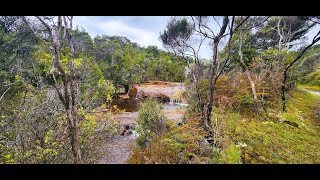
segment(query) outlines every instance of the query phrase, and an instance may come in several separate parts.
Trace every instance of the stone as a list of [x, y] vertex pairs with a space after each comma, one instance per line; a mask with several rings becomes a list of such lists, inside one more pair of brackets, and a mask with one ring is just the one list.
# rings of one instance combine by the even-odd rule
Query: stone
[[167, 96], [161, 93], [157, 94], [155, 94], [154, 97], [156, 98], [161, 102], [170, 102], [170, 98]]
[[131, 130], [135, 130], [137, 125], [135, 124], [131, 124], [129, 125]]
[[122, 136], [124, 136], [124, 135], [127, 130], [125, 127], [123, 127], [120, 129], [120, 133], [118, 133]]
[[148, 97], [147, 96], [144, 92], [145, 91], [141, 90], [139, 91], [138, 92], [136, 98], [140, 99], [144, 99]]
[[200, 155], [203, 156], [207, 157], [211, 157], [212, 153], [212, 147], [208, 141], [204, 138], [201, 138], [199, 142], [200, 148]]
[[125, 135], [130, 128], [130, 125], [124, 125], [120, 130], [120, 135], [123, 136]]
[[294, 122], [288, 121], [283, 121], [283, 123], [296, 127], [298, 127], [298, 124]]
[[128, 130], [123, 134], [126, 136], [133, 134], [132, 130]]
[[136, 98], [138, 91], [136, 87], [134, 86], [133, 86], [129, 89], [128, 96], [131, 98]]

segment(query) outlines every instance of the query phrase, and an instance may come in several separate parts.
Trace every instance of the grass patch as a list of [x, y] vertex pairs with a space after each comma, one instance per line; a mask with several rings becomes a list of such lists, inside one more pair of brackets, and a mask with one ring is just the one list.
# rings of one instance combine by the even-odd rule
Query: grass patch
[[[241, 159], [243, 163], [320, 163], [320, 127], [315, 124], [316, 119], [315, 111], [319, 111], [318, 107], [320, 98], [303, 91], [295, 90], [288, 102], [288, 112], [286, 113], [270, 110], [259, 120], [253, 120], [242, 116], [237, 119], [235, 133], [231, 140], [236, 144], [244, 143], [248, 146], [241, 147]], [[298, 127], [293, 126], [285, 122], [297, 123]]]

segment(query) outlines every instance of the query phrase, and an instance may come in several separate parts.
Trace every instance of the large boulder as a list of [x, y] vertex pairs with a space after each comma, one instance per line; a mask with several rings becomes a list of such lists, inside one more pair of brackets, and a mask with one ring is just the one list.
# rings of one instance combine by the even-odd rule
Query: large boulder
[[211, 157], [212, 153], [212, 147], [208, 141], [206, 140], [208, 139], [202, 138], [201, 138], [199, 143], [200, 147], [200, 155], [203, 156], [207, 157]]
[[136, 98], [138, 91], [136, 87], [134, 86], [133, 86], [129, 89], [128, 96], [131, 98]]
[[140, 99], [144, 99], [148, 97], [149, 96], [145, 94], [143, 90], [139, 90], [137, 94], [136, 98]]

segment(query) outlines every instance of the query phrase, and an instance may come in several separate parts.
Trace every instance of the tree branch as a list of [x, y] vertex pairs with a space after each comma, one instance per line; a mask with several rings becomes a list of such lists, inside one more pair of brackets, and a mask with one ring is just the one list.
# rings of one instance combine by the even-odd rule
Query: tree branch
[[[315, 35], [311, 44], [310, 44], [302, 50], [302, 52], [289, 64], [287, 66], [285, 70], [285, 72], [297, 61], [304, 55], [304, 53], [316, 43], [320, 40], [320, 36], [319, 36], [320, 34], [320, 29], [316, 35]], [[319, 37], [317, 37], [318, 35]]]
[[51, 31], [51, 29], [49, 25], [45, 22], [44, 21], [43, 19], [38, 16], [36, 16], [39, 20], [46, 28], [50, 36], [52, 36]]
[[1, 95], [0, 100], [1, 101], [5, 94], [9, 91], [11, 87], [8, 87], [6, 91], [3, 91], [5, 92]]
[[32, 27], [31, 29], [31, 26], [27, 20], [25, 16], [22, 16], [22, 18], [23, 22], [27, 25], [28, 29], [30, 29], [33, 34], [38, 38], [41, 40], [42, 40], [44, 39], [40, 37], [33, 29]]
[[230, 32], [230, 34], [228, 42], [228, 55], [223, 64], [219, 72], [216, 74], [215, 79], [217, 80], [222, 73], [227, 63], [230, 59], [231, 43], [232, 38], [234, 33], [233, 28], [235, 18], [234, 15], [231, 21]]
[[58, 84], [54, 75], [54, 72], [52, 72], [52, 76], [54, 81], [53, 85], [56, 90], [56, 91], [58, 94], [59, 98], [62, 102], [65, 107], [66, 103], [65, 105], [65, 99], [62, 94], [62, 93], [58, 87], [57, 84]]

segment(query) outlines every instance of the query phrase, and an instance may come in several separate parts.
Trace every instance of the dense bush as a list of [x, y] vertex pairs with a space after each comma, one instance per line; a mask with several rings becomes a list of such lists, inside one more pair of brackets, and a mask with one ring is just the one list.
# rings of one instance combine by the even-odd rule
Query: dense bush
[[147, 99], [146, 101], [142, 103], [139, 110], [137, 119], [138, 127], [137, 131], [140, 135], [137, 139], [138, 144], [142, 146], [146, 146], [147, 142], [148, 142], [156, 136], [158, 136], [158, 137], [162, 135], [166, 132], [166, 128], [164, 116], [162, 111], [163, 107], [163, 106], [154, 99]]
[[186, 115], [189, 117], [184, 125], [179, 126], [172, 122], [166, 122], [167, 129], [166, 133], [160, 136], [156, 137], [151, 141], [150, 140], [148, 148], [135, 147], [134, 145], [132, 154], [127, 163], [138, 164], [152, 164], [156, 163], [167, 164], [177, 164], [206, 163], [210, 163], [210, 157], [207, 156], [201, 153], [201, 147], [199, 143], [202, 138], [204, 137], [205, 133], [199, 126], [199, 120], [196, 116], [192, 115]]

